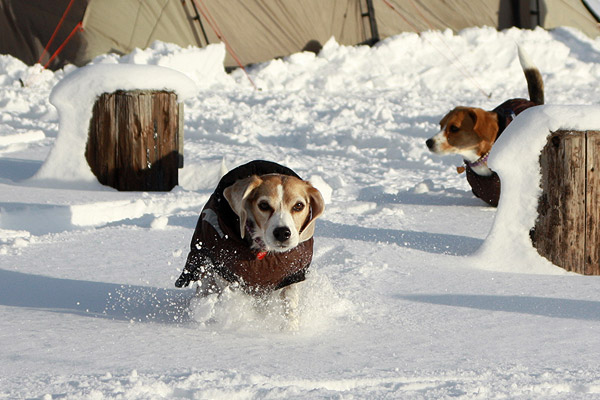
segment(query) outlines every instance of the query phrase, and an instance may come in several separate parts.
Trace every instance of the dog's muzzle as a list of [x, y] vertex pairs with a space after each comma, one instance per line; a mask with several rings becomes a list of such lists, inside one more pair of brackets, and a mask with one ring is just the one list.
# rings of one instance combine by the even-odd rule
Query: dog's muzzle
[[273, 235], [276, 240], [281, 243], [283, 243], [287, 241], [291, 236], [291, 231], [288, 227], [282, 226], [284, 227], [278, 227], [273, 230]]

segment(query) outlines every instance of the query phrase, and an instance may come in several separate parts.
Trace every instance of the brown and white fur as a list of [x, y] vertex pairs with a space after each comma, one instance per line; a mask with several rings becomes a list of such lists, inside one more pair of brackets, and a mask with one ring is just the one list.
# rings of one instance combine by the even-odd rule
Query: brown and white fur
[[[441, 155], [452, 154], [460, 154], [476, 174], [488, 176], [493, 173], [487, 166], [487, 157], [499, 134], [498, 112], [484, 110], [480, 108], [459, 106], [447, 113], [440, 121], [441, 131], [425, 142], [431, 152]], [[518, 46], [519, 59], [527, 81], [529, 96], [530, 100], [537, 105], [544, 104], [544, 93], [542, 76], [539, 71], [529, 59], [522, 48]]]
[[[256, 251], [275, 252], [286, 252], [312, 237], [314, 233], [316, 219], [324, 212], [324, 201], [320, 192], [309, 183], [293, 176], [277, 174], [268, 174], [260, 176], [255, 175], [238, 181], [232, 185], [224, 189], [223, 194], [233, 211], [238, 215], [240, 222], [240, 232], [243, 239], [248, 233], [252, 239], [252, 246]], [[299, 303], [298, 282], [280, 289], [280, 296], [284, 302], [290, 328], [297, 329], [298, 323], [296, 312]], [[217, 284], [222, 290], [227, 283], [220, 279]]]

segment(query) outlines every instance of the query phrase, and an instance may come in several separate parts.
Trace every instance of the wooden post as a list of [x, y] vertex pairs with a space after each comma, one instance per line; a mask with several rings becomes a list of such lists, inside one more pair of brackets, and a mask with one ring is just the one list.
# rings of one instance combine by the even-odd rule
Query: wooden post
[[586, 240], [586, 274], [600, 275], [600, 131], [587, 132], [587, 142], [586, 155], [587, 159], [586, 168], [587, 175], [586, 208], [586, 233], [587, 231]]
[[86, 158], [93, 172], [101, 183], [115, 188], [121, 191], [169, 191], [178, 184], [178, 167], [180, 163], [180, 140], [182, 125], [180, 111], [175, 93], [163, 91], [117, 91], [113, 93], [103, 93], [94, 104], [86, 151]]
[[539, 253], [556, 265], [571, 271], [588, 275], [600, 275], [600, 131], [562, 131], [552, 133], [540, 156], [542, 194], [538, 204], [538, 216], [533, 235], [533, 242]]

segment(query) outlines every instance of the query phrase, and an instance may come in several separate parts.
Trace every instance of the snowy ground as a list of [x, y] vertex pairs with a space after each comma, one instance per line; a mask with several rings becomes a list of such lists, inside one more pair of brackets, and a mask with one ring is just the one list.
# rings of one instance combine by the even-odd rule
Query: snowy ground
[[[185, 168], [180, 171], [180, 186], [169, 193], [121, 193], [76, 179], [85, 174], [64, 161], [43, 162], [57, 143], [59, 115], [49, 99], [52, 88], [75, 68], [54, 73], [26, 66], [8, 55], [0, 58], [0, 398], [74, 399], [419, 398], [568, 398], [600, 398], [600, 278], [573, 275], [511, 250], [512, 237], [498, 238], [508, 253], [478, 252], [494, 224], [496, 211], [472, 196], [464, 177], [455, 174], [460, 158], [432, 156], [423, 142], [437, 131], [440, 116], [456, 105], [472, 105], [490, 109], [510, 97], [526, 97], [526, 84], [516, 56], [516, 42], [523, 46], [544, 76], [548, 104], [600, 105], [600, 43], [570, 29], [498, 32], [485, 28], [462, 31], [399, 35], [372, 47], [344, 47], [330, 41], [318, 57], [308, 52], [256, 66], [248, 72], [261, 91], [255, 90], [242, 72], [226, 75], [222, 69], [223, 46], [185, 50], [163, 44], [119, 58], [113, 55], [99, 57], [93, 64], [135, 63], [167, 66], [185, 73], [199, 88], [185, 103]], [[321, 187], [328, 201], [325, 214], [317, 223], [313, 269], [301, 290], [301, 326], [298, 332], [281, 331], [282, 318], [276, 301], [256, 305], [240, 294], [190, 301], [193, 291], [172, 286], [183, 265], [198, 214], [219, 179], [222, 162], [230, 168], [254, 159], [269, 159], [286, 165]]]

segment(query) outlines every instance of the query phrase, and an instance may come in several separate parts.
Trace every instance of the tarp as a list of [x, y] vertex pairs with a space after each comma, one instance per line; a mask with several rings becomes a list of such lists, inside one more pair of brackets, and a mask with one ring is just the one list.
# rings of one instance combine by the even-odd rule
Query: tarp
[[[58, 30], [56, 37], [41, 61], [44, 65], [74, 29], [78, 22], [82, 22], [82, 30], [75, 32], [73, 37], [49, 66], [55, 69], [69, 63], [82, 66], [98, 55], [110, 52], [125, 54], [136, 48], [145, 48], [156, 40], [174, 43], [184, 47], [191, 45], [200, 47], [225, 40], [244, 65], [265, 61], [306, 49], [316, 50], [332, 36], [341, 44], [350, 45], [369, 43], [403, 32], [448, 29], [456, 31], [473, 26], [490, 26], [501, 29], [513, 26], [532, 29], [536, 24], [549, 29], [558, 26], [573, 26], [593, 37], [600, 35], [598, 24], [593, 15], [580, 0], [541, 0], [534, 2], [526, 0], [246, 0], [76, 0]], [[0, 53], [13, 55], [29, 64], [37, 62], [71, 0], [0, 0]], [[238, 63], [229, 54], [224, 64], [230, 68]], [[531, 4], [539, 4], [539, 9]]]
[[561, 26], [569, 26], [577, 28], [592, 37], [600, 36], [600, 26], [595, 17], [585, 5], [583, 1], [548, 0], [546, 1], [540, 1], [541, 7], [541, 14], [542, 22], [540, 25], [547, 29], [551, 29]]

